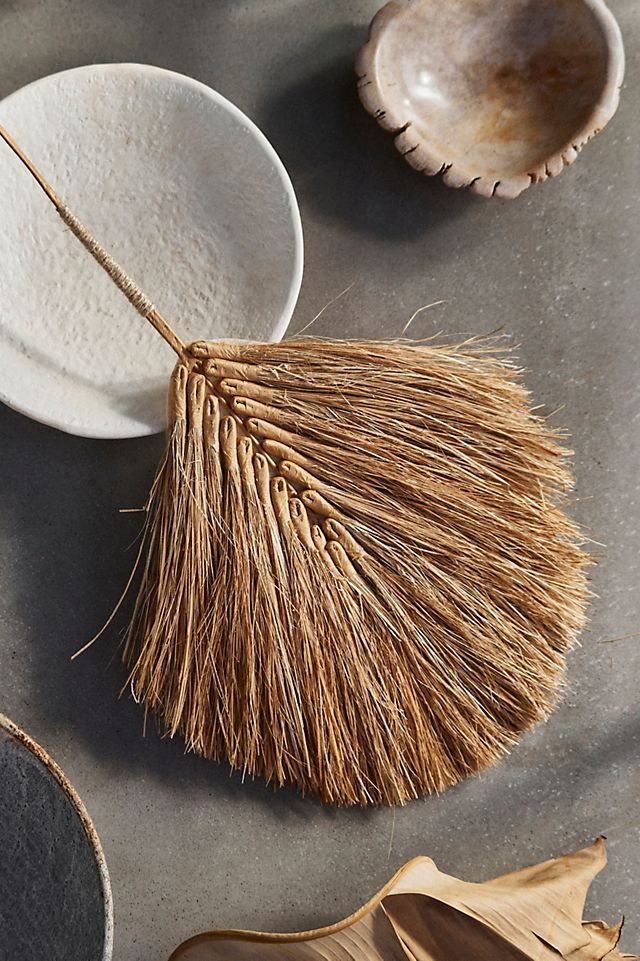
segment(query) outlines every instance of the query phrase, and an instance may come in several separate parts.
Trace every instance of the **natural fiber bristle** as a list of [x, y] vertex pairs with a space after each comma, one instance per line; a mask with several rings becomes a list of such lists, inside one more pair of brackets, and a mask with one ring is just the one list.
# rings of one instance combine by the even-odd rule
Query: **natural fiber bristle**
[[171, 382], [169, 442], [148, 503], [147, 559], [125, 651], [135, 695], [159, 715], [168, 734], [182, 733], [189, 748], [280, 784], [287, 782], [337, 804], [400, 803], [423, 792], [439, 791], [494, 762], [525, 729], [549, 715], [562, 679], [565, 652], [583, 623], [586, 598], [585, 560], [576, 526], [560, 509], [571, 482], [564, 451], [542, 418], [531, 413], [516, 371], [491, 351], [472, 345], [446, 347], [304, 339], [276, 344], [193, 344], [175, 371]]

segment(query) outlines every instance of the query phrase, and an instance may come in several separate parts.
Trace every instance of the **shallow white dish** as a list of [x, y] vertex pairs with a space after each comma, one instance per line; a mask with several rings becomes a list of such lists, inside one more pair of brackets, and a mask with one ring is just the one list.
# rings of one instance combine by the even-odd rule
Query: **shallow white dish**
[[[302, 276], [303, 248], [299, 210], [289, 176], [268, 140], [240, 110], [203, 83], [169, 71], [136, 63], [85, 66], [40, 79], [0, 101], [0, 120], [75, 214], [147, 294], [183, 340], [231, 338], [277, 341], [283, 336], [297, 300]], [[151, 327], [140, 317], [64, 225], [35, 183], [8, 148], [0, 143], [0, 400], [35, 419], [75, 434], [104, 438], [142, 436], [164, 429], [166, 386], [176, 357]]]

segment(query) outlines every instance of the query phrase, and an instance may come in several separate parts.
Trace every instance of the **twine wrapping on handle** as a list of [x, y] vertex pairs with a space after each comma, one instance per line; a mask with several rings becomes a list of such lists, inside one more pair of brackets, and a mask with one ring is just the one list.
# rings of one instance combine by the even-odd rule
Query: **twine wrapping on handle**
[[185, 352], [185, 345], [157, 310], [151, 301], [125, 271], [90, 233], [55, 192], [39, 171], [4, 128], [0, 125], [0, 136], [29, 171], [52, 203], [63, 221], [126, 297], [139, 314], [147, 320], [181, 358]]

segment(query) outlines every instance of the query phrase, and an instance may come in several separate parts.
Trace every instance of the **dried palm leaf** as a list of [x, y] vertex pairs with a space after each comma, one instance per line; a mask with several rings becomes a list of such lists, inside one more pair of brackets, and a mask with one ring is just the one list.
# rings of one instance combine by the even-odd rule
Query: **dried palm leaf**
[[169, 735], [183, 734], [188, 748], [279, 784], [288, 782], [338, 804], [400, 803], [425, 791], [439, 791], [495, 761], [526, 730], [552, 710], [563, 674], [564, 656], [584, 621], [586, 559], [575, 524], [561, 510], [571, 483], [566, 453], [544, 420], [532, 412], [517, 372], [503, 356], [469, 341], [457, 347], [303, 339], [277, 344], [182, 343], [151, 303], [70, 212], [7, 135], [3, 134], [52, 200], [61, 218], [180, 357], [171, 380], [168, 444], [149, 498], [142, 581], [124, 653], [134, 694], [157, 714]]
[[585, 899], [590, 883], [606, 862], [605, 846], [601, 840], [584, 850], [482, 883], [469, 883], [440, 872], [432, 860], [422, 856], [406, 864], [373, 899], [354, 914], [333, 926], [294, 934], [269, 934], [247, 931], [218, 931], [202, 934], [187, 941], [172, 954], [171, 961], [375, 961], [533, 961], [640, 961], [636, 955], [620, 954], [617, 949], [622, 923], [611, 928], [602, 922], [582, 921]]

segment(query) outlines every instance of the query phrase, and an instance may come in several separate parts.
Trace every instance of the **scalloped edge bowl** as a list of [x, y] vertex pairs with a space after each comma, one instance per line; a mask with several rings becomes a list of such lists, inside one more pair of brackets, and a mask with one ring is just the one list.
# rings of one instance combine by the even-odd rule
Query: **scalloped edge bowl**
[[[427, 175], [441, 174], [448, 187], [468, 187], [477, 195], [514, 198], [530, 185], [557, 175], [575, 160], [583, 146], [606, 125], [617, 109], [625, 64], [623, 41], [617, 21], [603, 0], [582, 0], [582, 16], [575, 15], [575, 5], [538, 0], [539, 9], [533, 9], [531, 0], [483, 0], [457, 0], [440, 4], [430, 0], [392, 0], [377, 13], [369, 26], [369, 38], [357, 56], [358, 91], [362, 104], [384, 129], [395, 134], [395, 146], [411, 166]], [[572, 56], [583, 49], [577, 42], [572, 48], [566, 21], [574, 9], [577, 36], [593, 29], [593, 57], [581, 63]], [[576, 101], [573, 118], [544, 108], [557, 103], [563, 82]], [[532, 145], [539, 136], [540, 146], [537, 157], [526, 163], [516, 157], [529, 136]], [[429, 55], [429, 43], [440, 39], [442, 54]], [[433, 10], [441, 20], [438, 29], [430, 30]], [[536, 91], [529, 99], [526, 87], [536, 83]], [[503, 17], [502, 32], [495, 30], [497, 18]], [[516, 31], [509, 19], [520, 18]], [[531, 43], [531, 59], [527, 61], [527, 43]], [[597, 95], [591, 106], [588, 99], [597, 89]], [[493, 124], [481, 119], [493, 116]], [[566, 135], [559, 124], [567, 123]], [[525, 18], [531, 18], [530, 33]], [[472, 87], [477, 77], [478, 92]]]

